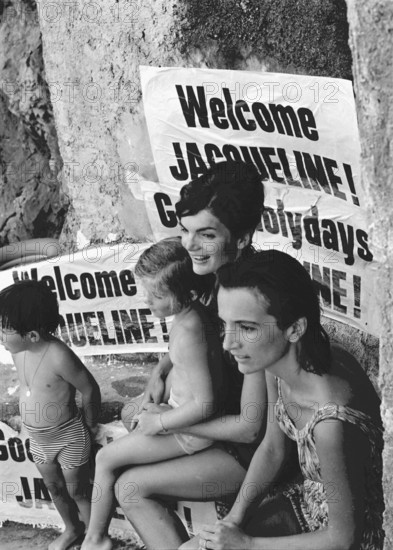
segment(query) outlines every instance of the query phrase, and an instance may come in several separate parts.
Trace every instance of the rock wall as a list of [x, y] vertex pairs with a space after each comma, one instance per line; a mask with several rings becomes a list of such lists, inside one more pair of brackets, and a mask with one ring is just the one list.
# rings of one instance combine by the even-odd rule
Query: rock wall
[[62, 191], [58, 176], [62, 166], [62, 162], [57, 143], [57, 138], [43, 63], [41, 37], [35, 2], [16, 0], [0, 2], [0, 246], [33, 237], [57, 237], [61, 231], [69, 201]]
[[105, 240], [110, 235], [146, 238], [150, 231], [143, 208], [133, 200], [128, 183], [137, 177], [156, 178], [142, 112], [138, 65], [185, 66], [264, 70], [325, 75], [351, 78], [351, 62], [344, 0], [310, 1], [288, 0], [282, 3], [252, 0], [207, 2], [163, 0], [129, 2], [124, 0], [108, 2], [104, 0], [64, 3], [58, 2], [39, 2], [38, 14], [43, 38], [45, 66], [48, 80], [57, 84], [50, 87], [63, 164], [63, 184], [69, 191], [73, 207], [67, 218], [63, 239], [69, 243], [75, 242], [76, 234], [95, 241]]
[[373, 250], [381, 263], [377, 275], [381, 291], [375, 298], [375, 307], [379, 308], [383, 318], [380, 339], [380, 363], [379, 380], [382, 396], [382, 413], [385, 429], [384, 467], [385, 511], [385, 550], [391, 550], [393, 546], [393, 342], [393, 221], [392, 213], [393, 195], [393, 170], [391, 148], [393, 137], [393, 117], [391, 95], [393, 72], [393, 4], [388, 0], [348, 0], [348, 11], [351, 31], [350, 40], [353, 55], [354, 79], [356, 93], [362, 152], [362, 177], [366, 191], [370, 224], [370, 236]]

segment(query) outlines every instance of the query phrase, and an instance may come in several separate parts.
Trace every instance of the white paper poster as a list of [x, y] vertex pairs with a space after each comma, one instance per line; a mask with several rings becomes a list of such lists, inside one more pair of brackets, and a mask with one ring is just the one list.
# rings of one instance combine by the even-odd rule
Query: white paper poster
[[149, 182], [143, 197], [156, 239], [179, 233], [173, 207], [184, 184], [204, 171], [207, 165], [226, 159], [244, 160], [256, 164], [264, 180], [266, 208], [255, 236], [256, 247], [264, 250], [276, 248], [294, 256], [307, 268], [319, 291], [325, 315], [375, 335], [379, 335], [379, 320], [371, 305], [375, 293], [374, 282], [375, 261], [369, 245], [363, 191], [360, 186], [360, 149], [354, 99], [351, 82], [339, 79], [308, 76], [221, 70], [141, 67], [141, 75], [144, 107], [159, 183], [154, 186]]
[[[0, 272], [0, 290], [18, 280], [29, 279], [43, 280], [56, 295], [61, 316], [61, 325], [57, 335], [80, 356], [114, 353], [149, 352], [167, 352], [170, 326], [170, 319], [160, 320], [154, 317], [144, 301], [144, 295], [134, 276], [134, 269], [140, 254], [152, 243], [120, 243], [106, 246], [89, 246], [78, 252], [55, 257], [23, 266], [17, 266]], [[2, 350], [0, 360], [4, 360], [4, 351]]]

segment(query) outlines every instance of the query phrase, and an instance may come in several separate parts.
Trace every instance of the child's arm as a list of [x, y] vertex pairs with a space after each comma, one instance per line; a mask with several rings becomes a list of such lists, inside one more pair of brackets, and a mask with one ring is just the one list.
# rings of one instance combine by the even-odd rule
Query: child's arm
[[[147, 435], [153, 435], [163, 431], [163, 428], [174, 432], [179, 429], [202, 421], [214, 413], [217, 407], [214, 396], [214, 392], [211, 374], [209, 368], [208, 344], [203, 336], [203, 331], [193, 326], [186, 326], [176, 336], [176, 352], [175, 363], [187, 372], [187, 388], [192, 397], [179, 407], [159, 413], [155, 412], [144, 412], [139, 419], [139, 429]], [[222, 368], [219, 364], [215, 368]]]
[[98, 418], [99, 418], [101, 403], [101, 396], [99, 387], [95, 379], [78, 357], [68, 348], [62, 348], [59, 355], [60, 376], [67, 382], [81, 393], [82, 399], [82, 405], [85, 421], [89, 429], [92, 433], [96, 433]]
[[154, 403], [158, 404], [163, 401], [164, 391], [165, 393], [166, 380], [170, 373], [173, 366], [168, 353], [166, 353], [159, 361], [157, 365], [153, 369], [149, 380], [146, 386], [142, 402], [142, 406], [148, 403]]

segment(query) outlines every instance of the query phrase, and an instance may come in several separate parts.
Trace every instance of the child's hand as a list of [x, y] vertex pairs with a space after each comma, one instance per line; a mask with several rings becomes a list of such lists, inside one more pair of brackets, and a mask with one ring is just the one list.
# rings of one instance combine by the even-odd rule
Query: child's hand
[[90, 433], [93, 439], [94, 440], [96, 436], [97, 436], [99, 431], [99, 427], [97, 423], [96, 425], [89, 425], [87, 426]]
[[139, 414], [137, 415], [135, 415], [130, 422], [130, 426], [129, 431], [131, 432], [135, 430], [137, 430], [139, 421]]
[[150, 402], [159, 403], [163, 398], [165, 391], [165, 380], [163, 377], [163, 373], [156, 367], [152, 372], [149, 380], [145, 388], [144, 397], [142, 403], [143, 406]]
[[138, 427], [138, 431], [140, 431], [145, 435], [156, 435], [162, 431], [162, 426], [160, 420], [160, 414], [155, 412], [149, 412], [145, 411], [140, 414], [139, 418]]
[[149, 412], [152, 413], [157, 413], [159, 414], [171, 409], [173, 408], [169, 405], [165, 403], [159, 404], [160, 405], [153, 403], [149, 403], [144, 406], [144, 410]]

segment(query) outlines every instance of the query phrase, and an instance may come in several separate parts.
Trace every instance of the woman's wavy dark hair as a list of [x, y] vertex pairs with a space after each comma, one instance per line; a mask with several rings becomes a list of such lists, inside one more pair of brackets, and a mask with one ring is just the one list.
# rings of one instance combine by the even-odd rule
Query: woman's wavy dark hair
[[331, 363], [331, 354], [329, 338], [320, 321], [321, 312], [318, 296], [310, 276], [301, 264], [291, 256], [276, 250], [256, 252], [246, 259], [222, 266], [217, 273], [219, 285], [226, 289], [248, 288], [257, 290], [269, 304], [267, 312], [275, 318], [280, 329], [284, 330], [291, 326], [298, 318], [305, 317], [307, 321], [307, 329], [301, 340], [301, 349], [299, 359], [300, 366], [306, 371], [321, 375], [329, 371]]
[[195, 215], [206, 208], [225, 225], [234, 237], [238, 238], [248, 233], [252, 235], [260, 222], [264, 206], [264, 190], [261, 176], [254, 165], [239, 161], [223, 161], [212, 166], [201, 176], [192, 180], [187, 184], [183, 186], [180, 192], [180, 200], [175, 204], [176, 212], [178, 218]]

